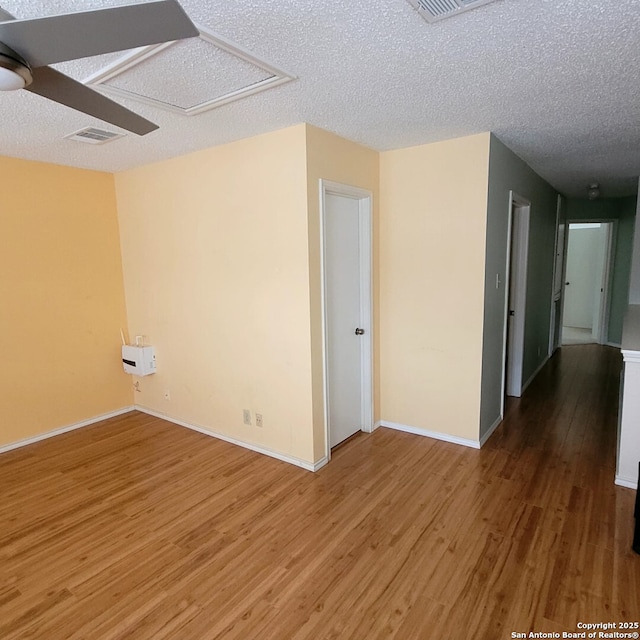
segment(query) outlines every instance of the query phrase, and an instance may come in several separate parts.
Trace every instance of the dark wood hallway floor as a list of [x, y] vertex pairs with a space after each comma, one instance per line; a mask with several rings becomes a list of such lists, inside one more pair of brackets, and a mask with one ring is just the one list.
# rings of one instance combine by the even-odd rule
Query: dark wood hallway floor
[[0, 455], [0, 636], [3, 640], [46, 639], [304, 640], [393, 638], [397, 640], [500, 640], [531, 632], [579, 632], [578, 623], [640, 622], [640, 557], [631, 551], [634, 491], [614, 486], [619, 351], [601, 346], [570, 346], [555, 356], [520, 400], [509, 403], [506, 420], [481, 451], [384, 429], [356, 437], [337, 449], [330, 465], [313, 474], [137, 412]]

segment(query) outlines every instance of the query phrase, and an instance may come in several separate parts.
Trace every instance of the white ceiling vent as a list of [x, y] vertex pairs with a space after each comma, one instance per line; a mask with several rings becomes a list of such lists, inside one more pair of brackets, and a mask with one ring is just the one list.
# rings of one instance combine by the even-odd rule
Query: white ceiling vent
[[427, 22], [433, 23], [458, 14], [465, 11], [468, 11], [495, 1], [496, 0], [408, 0], [411, 5], [418, 10], [418, 11]]
[[91, 127], [87, 127], [66, 136], [63, 136], [67, 139], [73, 140], [90, 144], [103, 144], [125, 136], [124, 134]]

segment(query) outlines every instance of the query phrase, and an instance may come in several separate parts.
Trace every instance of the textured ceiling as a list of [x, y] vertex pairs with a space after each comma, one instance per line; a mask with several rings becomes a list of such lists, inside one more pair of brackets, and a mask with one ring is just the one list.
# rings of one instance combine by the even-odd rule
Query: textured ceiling
[[[0, 94], [0, 154], [110, 171], [117, 171], [305, 121], [378, 150], [388, 150], [490, 130], [561, 192], [584, 198], [589, 181], [600, 181], [604, 197], [635, 193], [640, 172], [640, 1], [631, 0], [501, 0], [429, 26], [406, 0], [182, 0], [182, 5], [194, 21], [298, 78], [294, 81], [196, 116], [177, 114], [124, 98], [114, 99], [160, 125], [160, 129], [144, 137], [130, 135], [104, 146], [82, 145], [62, 137], [85, 126], [112, 127], [24, 91]], [[125, 0], [0, 0], [5, 9], [21, 19], [130, 3]], [[166, 87], [180, 86], [182, 74], [212, 74], [171, 56], [170, 50], [148, 67], [148, 74], [135, 73], [127, 82], [140, 82], [140, 93], [151, 92], [160, 80]], [[82, 80], [119, 56], [112, 54], [95, 59], [64, 63], [55, 67]], [[167, 100], [177, 98], [168, 91]]]
[[[145, 95], [186, 109], [212, 98], [217, 97], [235, 89], [238, 85], [245, 86], [268, 77], [268, 73], [241, 60], [224, 51], [213, 47], [196, 38], [178, 42], [111, 81], [114, 86], [134, 92], [140, 92], [141, 88], [149, 84], [150, 77], [161, 80], [146, 91]], [[199, 66], [198, 75], [201, 81], [194, 82], [191, 73], [186, 73], [170, 83], [163, 80], [164, 70], [176, 60], [192, 59], [195, 66]], [[222, 69], [224, 74], [216, 73], [216, 69]]]

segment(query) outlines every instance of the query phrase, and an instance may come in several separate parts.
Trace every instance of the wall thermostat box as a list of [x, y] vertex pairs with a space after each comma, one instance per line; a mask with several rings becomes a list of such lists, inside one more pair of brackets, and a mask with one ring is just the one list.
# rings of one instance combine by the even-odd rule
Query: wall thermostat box
[[156, 358], [155, 347], [149, 346], [140, 346], [122, 345], [122, 359], [124, 370], [127, 374], [132, 374], [138, 376], [144, 376], [156, 373]]

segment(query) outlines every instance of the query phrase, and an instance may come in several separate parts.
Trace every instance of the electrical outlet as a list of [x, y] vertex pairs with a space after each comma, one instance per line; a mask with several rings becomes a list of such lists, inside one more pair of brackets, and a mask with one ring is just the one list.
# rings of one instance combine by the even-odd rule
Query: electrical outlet
[[250, 425], [252, 424], [251, 417], [251, 411], [247, 409], [243, 409], [243, 421], [245, 425]]
[[168, 389], [164, 391], [164, 396], [165, 400], [170, 401], [171, 399], [170, 389], [169, 391]]
[[263, 428], [263, 418], [262, 414], [258, 413], [256, 413], [256, 426], [261, 428], [262, 426]]

